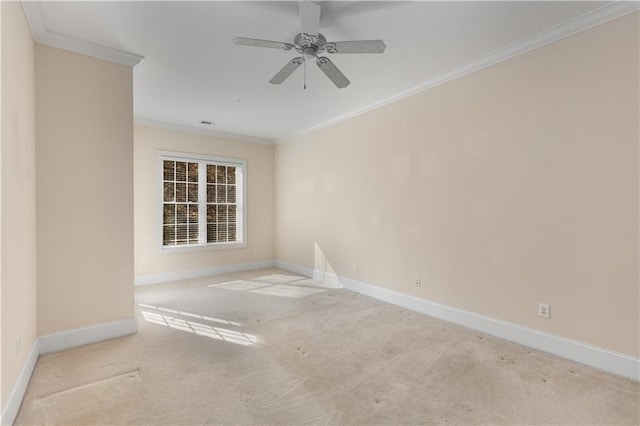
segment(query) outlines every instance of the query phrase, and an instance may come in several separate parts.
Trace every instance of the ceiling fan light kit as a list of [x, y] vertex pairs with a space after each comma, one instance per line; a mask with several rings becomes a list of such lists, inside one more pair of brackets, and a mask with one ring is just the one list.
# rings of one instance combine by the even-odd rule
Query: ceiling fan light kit
[[309, 0], [302, 0], [298, 2], [302, 30], [294, 39], [293, 44], [289, 43], [240, 37], [236, 37], [231, 40], [238, 45], [288, 50], [294, 50], [302, 55], [291, 60], [268, 82], [272, 84], [282, 84], [300, 65], [305, 64], [307, 59], [315, 59], [317, 65], [320, 69], [334, 84], [338, 88], [345, 88], [350, 84], [349, 80], [328, 57], [318, 55], [324, 52], [331, 54], [383, 53], [386, 48], [385, 43], [381, 40], [361, 40], [328, 42], [325, 36], [318, 31], [320, 22], [321, 6]]

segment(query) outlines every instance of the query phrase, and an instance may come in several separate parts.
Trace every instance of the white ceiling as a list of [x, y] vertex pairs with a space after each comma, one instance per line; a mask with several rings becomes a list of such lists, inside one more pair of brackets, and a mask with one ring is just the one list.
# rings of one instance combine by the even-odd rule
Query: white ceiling
[[346, 89], [337, 89], [313, 63], [307, 69], [307, 91], [303, 90], [303, 70], [302, 66], [282, 85], [271, 85], [267, 81], [296, 54], [292, 52], [233, 45], [231, 39], [236, 36], [291, 42], [300, 29], [296, 2], [246, 1], [224, 2], [110, 2], [42, 2], [41, 11], [47, 29], [113, 48], [142, 55], [145, 59], [136, 67], [134, 86], [134, 109], [136, 118], [203, 129], [200, 120], [214, 121], [212, 130], [273, 140], [289, 138], [426, 84], [435, 78], [498, 50], [602, 7], [604, 2], [350, 2], [322, 1], [320, 31], [331, 41], [355, 39], [383, 39], [388, 47], [383, 55], [329, 55], [334, 62], [352, 82]]

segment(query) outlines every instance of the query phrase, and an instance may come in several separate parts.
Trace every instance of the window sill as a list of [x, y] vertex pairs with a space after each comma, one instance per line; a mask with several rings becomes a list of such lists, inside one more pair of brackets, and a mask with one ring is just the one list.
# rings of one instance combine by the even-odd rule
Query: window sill
[[221, 250], [242, 249], [247, 247], [247, 244], [244, 242], [237, 242], [235, 243], [223, 243], [213, 244], [191, 245], [163, 247], [159, 247], [160, 254], [172, 254], [190, 252], [206, 251], [215, 250], [213, 251]]

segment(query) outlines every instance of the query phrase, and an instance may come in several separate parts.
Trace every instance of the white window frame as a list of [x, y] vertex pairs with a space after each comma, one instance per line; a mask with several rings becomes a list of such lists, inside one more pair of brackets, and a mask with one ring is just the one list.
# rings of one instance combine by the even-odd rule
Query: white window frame
[[[171, 253], [191, 251], [247, 248], [247, 163], [246, 159], [241, 159], [172, 151], [158, 151], [157, 172], [156, 180], [158, 184], [157, 209], [158, 213], [157, 220], [157, 235], [159, 253]], [[199, 236], [204, 236], [206, 241], [206, 197], [207, 193], [206, 172], [206, 162], [237, 167], [236, 180], [236, 188], [242, 194], [236, 194], [236, 203], [240, 218], [237, 222], [236, 232], [238, 237], [238, 242], [229, 242], [203, 243], [187, 245], [163, 246], [163, 227], [164, 217], [163, 213], [164, 197], [163, 178], [164, 160], [174, 161], [199, 162], [198, 198], [199, 202], [198, 214]]]

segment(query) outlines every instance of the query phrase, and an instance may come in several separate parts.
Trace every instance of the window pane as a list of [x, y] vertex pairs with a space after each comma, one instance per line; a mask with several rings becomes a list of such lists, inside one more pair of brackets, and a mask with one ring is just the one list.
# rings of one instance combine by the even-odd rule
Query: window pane
[[227, 202], [226, 191], [226, 185], [218, 185], [216, 186], [217, 198], [217, 202], [220, 203], [225, 203]]
[[217, 229], [218, 225], [216, 224], [208, 224], [207, 227], [207, 242], [209, 243], [213, 243], [218, 242], [217, 233]]
[[235, 223], [236, 221], [236, 206], [234, 205], [229, 205], [228, 208], [228, 216], [227, 221], [230, 223]]
[[177, 218], [176, 222], [179, 224], [185, 224], [188, 222], [187, 209], [187, 205], [185, 204], [177, 204], [176, 207], [176, 214]]
[[168, 226], [164, 226], [163, 229], [163, 245], [174, 245], [175, 243], [175, 226], [170, 225]]
[[164, 191], [164, 201], [166, 202], [170, 202], [175, 201], [175, 198], [174, 183], [168, 182], [163, 183], [164, 188], [163, 193]]
[[207, 165], [207, 183], [215, 183], [216, 181], [216, 166], [214, 165]]
[[228, 241], [236, 241], [237, 239], [236, 225], [234, 224], [229, 224], [228, 227]]
[[207, 205], [207, 223], [209, 223], [216, 222], [217, 218], [216, 214], [216, 210], [217, 206], [213, 205]]
[[227, 206], [225, 205], [219, 205], [217, 210], [218, 222], [219, 223], [223, 223], [227, 221]]
[[229, 203], [236, 203], [236, 187], [234, 186], [228, 186], [227, 189], [227, 198]]
[[187, 167], [187, 163], [185, 162], [176, 162], [175, 165], [176, 172], [176, 176], [175, 180], [177, 181], [186, 182], [187, 178], [187, 173], [186, 169]]
[[175, 163], [174, 161], [164, 160], [163, 163], [163, 179], [169, 181], [173, 181], [175, 176], [174, 174], [175, 168]]
[[227, 183], [230, 184], [235, 184], [236, 182], [236, 167], [228, 167], [227, 170]]
[[209, 203], [213, 203], [217, 200], [215, 200], [216, 195], [215, 188], [217, 186], [208, 184], [207, 187], [207, 202]]
[[186, 183], [176, 183], [176, 197], [175, 201], [178, 202], [186, 202], [186, 196], [187, 190]]
[[191, 182], [198, 182], [198, 163], [188, 163], [188, 181]]
[[192, 183], [188, 184], [188, 201], [191, 202], [198, 202], [198, 184], [190, 184]]
[[188, 242], [188, 230], [187, 225], [178, 225], [176, 228], [176, 241], [177, 245], [186, 245]]
[[218, 241], [221, 242], [228, 242], [227, 225], [225, 224], [219, 224], [218, 227]]
[[175, 222], [176, 217], [175, 212], [175, 205], [173, 204], [165, 204], [163, 207], [163, 224], [174, 224]]
[[216, 168], [217, 184], [222, 184], [226, 183], [226, 171], [227, 167], [218, 165]]
[[188, 217], [189, 223], [193, 223], [197, 224], [198, 222], [198, 205], [196, 204], [191, 204], [189, 205], [188, 206]]
[[189, 239], [189, 243], [194, 244], [198, 243], [198, 225], [197, 223], [193, 223], [188, 225]]

